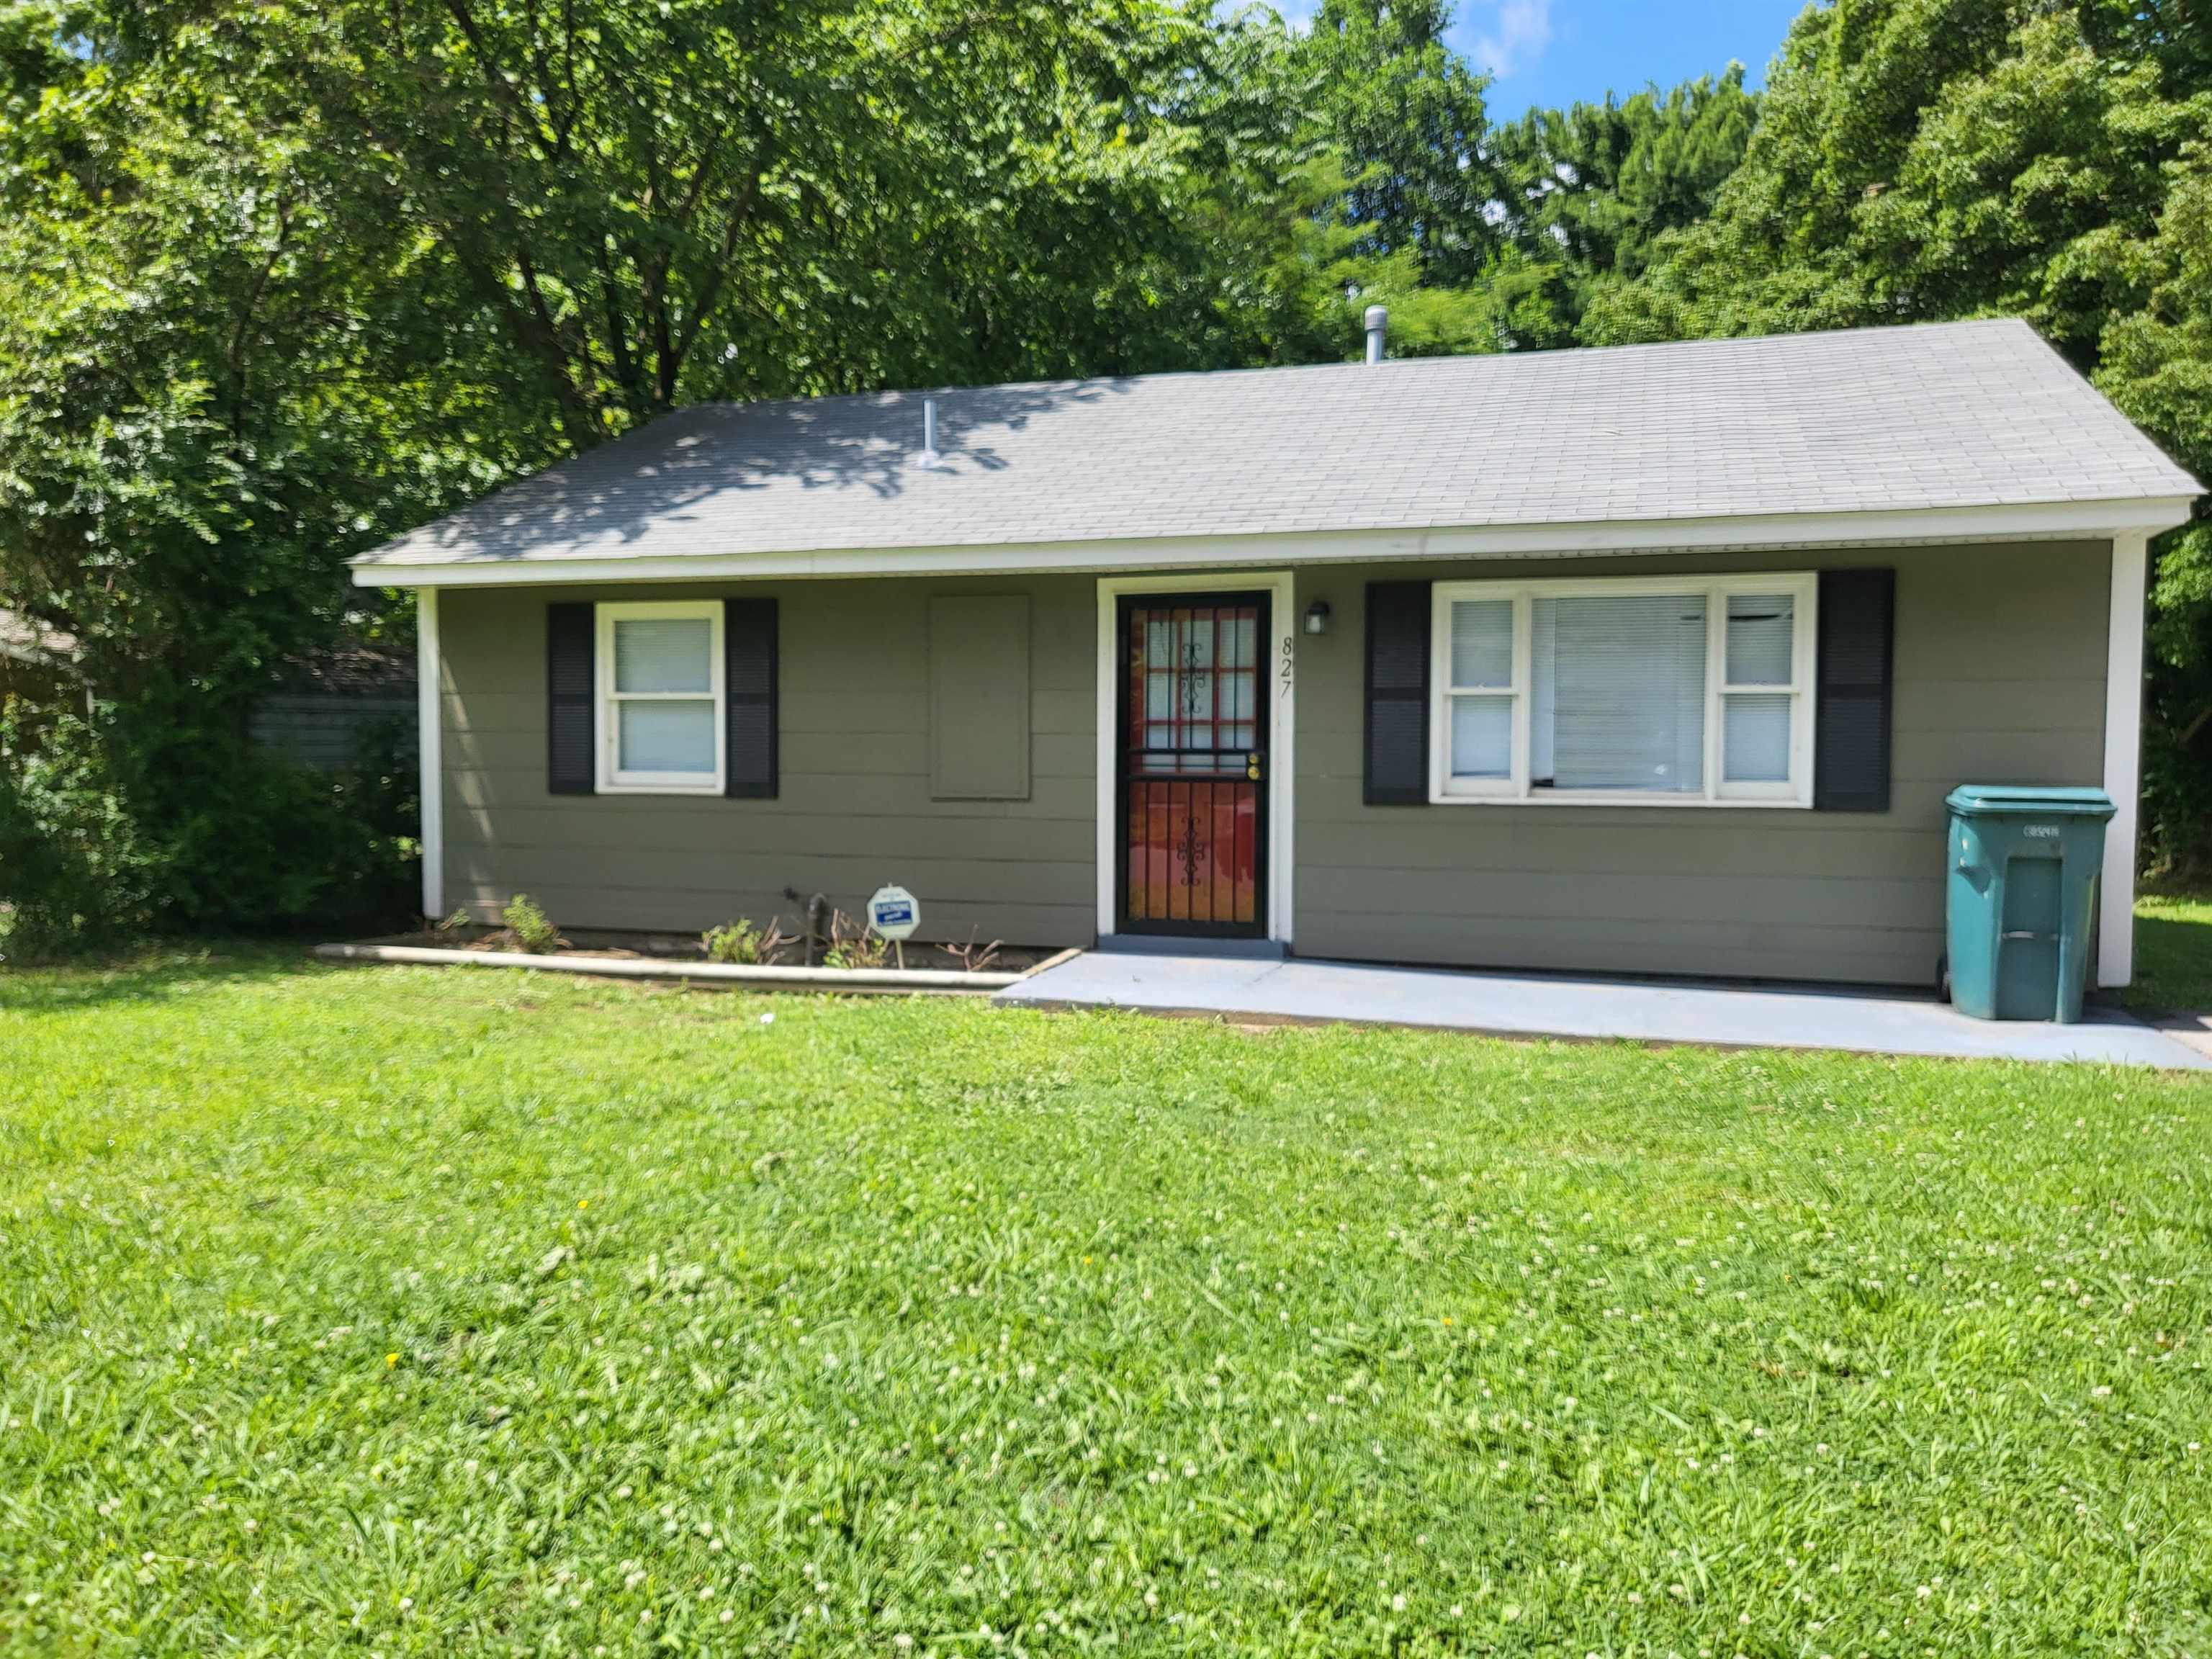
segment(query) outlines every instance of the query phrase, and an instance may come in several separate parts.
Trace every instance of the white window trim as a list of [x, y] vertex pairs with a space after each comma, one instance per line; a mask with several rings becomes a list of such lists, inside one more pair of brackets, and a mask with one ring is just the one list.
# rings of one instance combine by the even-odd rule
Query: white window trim
[[[720, 796], [726, 791], [727, 759], [724, 605], [720, 600], [602, 603], [595, 607], [596, 647], [594, 714], [597, 793]], [[623, 771], [617, 767], [616, 707], [619, 701], [701, 701], [699, 692], [617, 693], [615, 688], [615, 623], [619, 620], [702, 620], [709, 623], [709, 682], [714, 710], [714, 765], [712, 774]]]
[[[1430, 801], [1438, 805], [1470, 805], [1808, 808], [1813, 805], [1815, 690], [1813, 679], [1817, 635], [1817, 572], [1600, 579], [1571, 578], [1438, 582], [1433, 585], [1430, 724]], [[1529, 779], [1532, 602], [1538, 598], [1607, 597], [1638, 594], [1704, 595], [1707, 602], [1704, 792], [1695, 794], [1621, 790], [1532, 790]], [[1453, 779], [1449, 774], [1450, 607], [1455, 600], [1511, 601], [1513, 607], [1512, 684], [1487, 694], [1512, 698], [1510, 775], [1498, 780]], [[1726, 685], [1726, 599], [1749, 593], [1790, 595], [1795, 602], [1791, 682], [1787, 687]], [[1721, 777], [1725, 696], [1733, 693], [1776, 694], [1787, 690], [1793, 696], [1789, 781], [1725, 783]]]

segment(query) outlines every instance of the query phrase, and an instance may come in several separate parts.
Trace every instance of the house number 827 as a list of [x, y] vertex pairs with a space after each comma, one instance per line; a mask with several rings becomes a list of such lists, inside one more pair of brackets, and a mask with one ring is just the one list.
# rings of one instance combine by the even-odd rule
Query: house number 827
[[1282, 638], [1279, 677], [1280, 684], [1286, 689], [1292, 684], [1295, 648], [1295, 635], [1286, 635]]

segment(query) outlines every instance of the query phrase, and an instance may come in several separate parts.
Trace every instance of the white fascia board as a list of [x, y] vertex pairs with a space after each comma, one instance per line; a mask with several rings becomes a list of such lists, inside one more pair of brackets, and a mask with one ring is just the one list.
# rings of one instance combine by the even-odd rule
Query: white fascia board
[[909, 575], [990, 575], [1209, 568], [1316, 562], [1649, 553], [1746, 548], [1783, 549], [2108, 537], [2117, 531], [2138, 530], [2152, 536], [2187, 520], [2192, 497], [2177, 496], [1969, 507], [1521, 525], [1473, 528], [1253, 535], [601, 558], [483, 559], [441, 563], [354, 563], [353, 582], [364, 587], [444, 587]]

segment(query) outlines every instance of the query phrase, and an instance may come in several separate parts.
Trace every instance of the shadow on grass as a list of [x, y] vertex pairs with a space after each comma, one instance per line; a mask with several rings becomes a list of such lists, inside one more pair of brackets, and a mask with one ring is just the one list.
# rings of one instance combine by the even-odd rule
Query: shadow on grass
[[2212, 895], [2184, 893], [2154, 893], [2142, 896], [2136, 907], [2135, 981], [2127, 993], [2128, 1004], [2139, 1010], [2167, 1013], [2187, 1013], [2212, 1010]]
[[0, 963], [0, 1013], [25, 1014], [59, 1012], [119, 1002], [163, 1000], [222, 987], [289, 977], [344, 972], [343, 966], [317, 961], [305, 939], [240, 939], [149, 944], [125, 952], [70, 960]]

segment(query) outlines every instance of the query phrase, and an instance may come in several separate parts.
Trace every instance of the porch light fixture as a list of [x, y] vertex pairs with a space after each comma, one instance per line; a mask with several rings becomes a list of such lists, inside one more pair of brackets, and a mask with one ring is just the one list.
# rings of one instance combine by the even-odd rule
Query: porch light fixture
[[1326, 635], [1330, 628], [1331, 608], [1326, 600], [1316, 599], [1309, 606], [1304, 614], [1304, 632], [1311, 636]]

